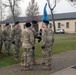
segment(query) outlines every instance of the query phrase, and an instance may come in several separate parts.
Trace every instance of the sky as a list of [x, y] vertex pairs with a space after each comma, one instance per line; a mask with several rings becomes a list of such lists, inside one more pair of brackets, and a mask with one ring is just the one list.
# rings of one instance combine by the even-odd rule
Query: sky
[[[76, 7], [75, 6], [71, 6], [70, 3], [65, 0], [60, 0], [60, 2], [58, 2], [56, 7], [54, 11], [54, 13], [63, 13], [72, 12], [76, 12]], [[22, 0], [24, 1], [20, 3], [21, 9], [21, 16], [25, 16], [25, 14], [27, 11], [26, 10], [28, 5], [31, 0]], [[47, 4], [47, 1], [45, 0], [36, 0], [34, 1], [38, 2], [39, 8], [39, 12], [41, 16], [43, 13], [43, 9], [46, 2]], [[48, 7], [47, 9], [48, 15], [50, 12], [49, 8]], [[51, 6], [52, 5], [54, 4], [51, 2]], [[49, 1], [54, 1], [52, 0], [51, 0]]]

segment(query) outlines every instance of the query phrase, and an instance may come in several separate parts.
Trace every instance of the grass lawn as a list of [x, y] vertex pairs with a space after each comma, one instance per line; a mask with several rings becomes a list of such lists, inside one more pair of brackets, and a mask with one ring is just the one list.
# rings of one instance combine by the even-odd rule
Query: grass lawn
[[[55, 41], [52, 49], [52, 54], [55, 54], [63, 52], [72, 50], [76, 50], [76, 34], [55, 34], [54, 37], [55, 37]], [[5, 53], [5, 49], [3, 46], [3, 53], [4, 54], [0, 55], [0, 67], [1, 67], [9, 66], [15, 64], [20, 63], [20, 61], [15, 61], [13, 56], [6, 56]], [[41, 47], [41, 43], [37, 44], [39, 43], [36, 43], [36, 48], [35, 53], [37, 58], [38, 58], [42, 57], [42, 53], [41, 49], [40, 45]], [[11, 53], [13, 54], [13, 46], [11, 49]], [[20, 49], [20, 57], [22, 53], [22, 49]]]

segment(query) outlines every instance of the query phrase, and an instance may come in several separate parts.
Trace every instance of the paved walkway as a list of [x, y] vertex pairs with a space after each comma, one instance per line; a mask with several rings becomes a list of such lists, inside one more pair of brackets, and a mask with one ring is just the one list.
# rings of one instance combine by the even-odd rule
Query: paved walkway
[[[21, 72], [22, 67], [18, 64], [16, 65], [4, 68], [0, 68], [0, 75], [49, 75], [56, 72], [66, 68], [68, 67], [76, 64], [76, 50], [73, 51], [65, 52], [64, 52], [60, 54], [53, 55], [52, 58], [52, 70], [46, 71], [42, 70], [42, 65], [36, 66], [34, 66], [34, 70], [32, 71], [24, 71], [26, 72], [23, 71]], [[41, 63], [42, 63], [42, 59], [38, 59], [38, 62]]]
[[[72, 66], [67, 68], [59, 71], [49, 75], [76, 75], [76, 65], [74, 65]], [[75, 68], [71, 68], [74, 67], [75, 66]]]
[[76, 65], [72, 65], [74, 66], [71, 66], [62, 70], [56, 72], [52, 74], [49, 75], [76, 75]]

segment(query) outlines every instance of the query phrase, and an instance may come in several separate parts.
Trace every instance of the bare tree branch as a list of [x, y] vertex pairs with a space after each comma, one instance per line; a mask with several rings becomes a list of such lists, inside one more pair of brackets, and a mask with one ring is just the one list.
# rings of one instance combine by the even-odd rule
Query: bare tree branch
[[67, 0], [70, 4], [72, 6], [76, 6], [76, 0]]
[[4, 19], [4, 9], [2, 0], [0, 0], [0, 4], [1, 2], [0, 7], [0, 24], [2, 24], [2, 20]]
[[56, 31], [55, 22], [54, 18], [53, 11], [55, 8], [57, 4], [57, 1], [60, 1], [58, 0], [54, 0], [54, 6], [52, 8], [51, 5], [50, 0], [47, 0], [48, 6], [50, 10], [52, 16], [52, 20], [54, 29], [54, 34]]
[[39, 9], [38, 4], [34, 1], [36, 0], [31, 0], [31, 2], [29, 2], [29, 7], [28, 5], [26, 12], [27, 10], [26, 15], [28, 17], [28, 21], [30, 21], [34, 19], [38, 19], [38, 17], [35, 17], [39, 15]]
[[[13, 17], [14, 22], [15, 24], [16, 19], [20, 14], [21, 11], [19, 11], [20, 7], [19, 6], [19, 2], [23, 0], [6, 0], [6, 4], [5, 2], [4, 5], [5, 7], [9, 7], [9, 8], [11, 11], [12, 15], [9, 16]], [[18, 8], [19, 8], [19, 9], [18, 10]]]
[[53, 8], [52, 7], [53, 11], [56, 6], [56, 2], [57, 4], [56, 0], [55, 0], [55, 4]]

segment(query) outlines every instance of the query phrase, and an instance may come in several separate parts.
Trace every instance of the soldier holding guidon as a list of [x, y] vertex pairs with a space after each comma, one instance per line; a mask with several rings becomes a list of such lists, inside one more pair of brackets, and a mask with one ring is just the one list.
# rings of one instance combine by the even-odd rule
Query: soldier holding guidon
[[51, 28], [48, 28], [49, 21], [45, 20], [43, 20], [42, 29], [42, 48], [43, 60], [44, 64], [45, 62], [43, 69], [46, 70], [50, 70], [51, 68], [51, 55], [52, 47], [54, 40], [53, 32]]

